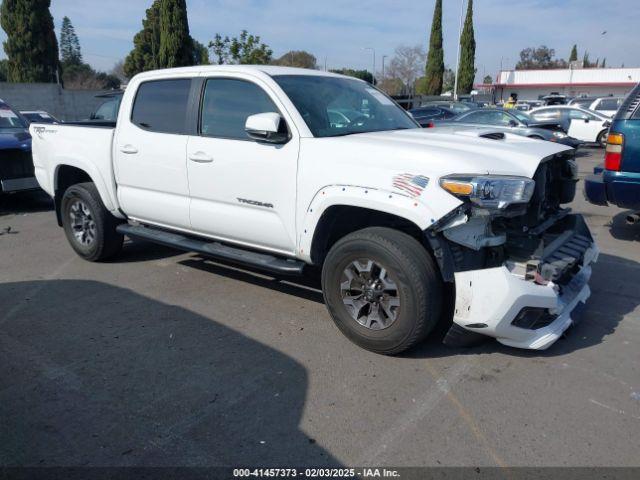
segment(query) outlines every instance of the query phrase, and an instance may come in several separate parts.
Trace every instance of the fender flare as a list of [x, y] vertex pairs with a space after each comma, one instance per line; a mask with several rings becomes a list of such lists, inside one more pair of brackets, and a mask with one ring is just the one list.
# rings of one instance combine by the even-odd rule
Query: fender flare
[[67, 166], [76, 168], [85, 172], [90, 178], [95, 185], [106, 208], [113, 214], [118, 217], [123, 217], [119, 210], [119, 205], [115, 196], [115, 184], [109, 187], [96, 166], [88, 162], [83, 162], [70, 158], [58, 158], [53, 171], [53, 177], [51, 180], [53, 192], [57, 192], [59, 171], [61, 167]]
[[358, 207], [398, 216], [414, 224], [421, 230], [426, 230], [439, 219], [440, 215], [418, 198], [413, 197], [388, 190], [349, 185], [328, 185], [317, 191], [303, 215], [300, 225], [298, 243], [298, 253], [306, 262], [311, 262], [311, 249], [317, 225], [325, 212], [331, 207], [338, 206], [347, 206]]

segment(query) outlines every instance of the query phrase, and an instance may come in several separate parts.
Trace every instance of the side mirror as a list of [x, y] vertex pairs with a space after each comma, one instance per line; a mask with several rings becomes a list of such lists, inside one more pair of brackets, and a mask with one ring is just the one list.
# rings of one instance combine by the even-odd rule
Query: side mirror
[[589, 118], [585, 118], [584, 121], [585, 123], [589, 123], [590, 121], [590, 119]]
[[273, 113], [269, 112], [252, 115], [247, 118], [245, 125], [245, 131], [250, 138], [259, 142], [263, 142], [277, 144], [283, 144], [288, 142], [289, 136], [284, 120], [279, 113]]
[[514, 120], [510, 120], [509, 122], [509, 126], [512, 127], [517, 127], [518, 125], [518, 123]]

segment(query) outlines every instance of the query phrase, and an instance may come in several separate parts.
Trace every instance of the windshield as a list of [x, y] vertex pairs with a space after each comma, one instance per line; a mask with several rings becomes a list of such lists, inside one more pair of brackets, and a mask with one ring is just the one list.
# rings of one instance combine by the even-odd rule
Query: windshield
[[291, 100], [315, 137], [330, 137], [369, 132], [419, 128], [418, 124], [400, 107], [387, 96], [370, 85], [359, 80], [325, 76], [299, 75], [279, 75], [273, 77]]
[[531, 117], [527, 114], [517, 110], [512, 110], [514, 111], [508, 112], [510, 113], [523, 123], [528, 125], [531, 121]]
[[0, 129], [22, 129], [26, 128], [26, 126], [22, 119], [4, 102], [0, 102]]

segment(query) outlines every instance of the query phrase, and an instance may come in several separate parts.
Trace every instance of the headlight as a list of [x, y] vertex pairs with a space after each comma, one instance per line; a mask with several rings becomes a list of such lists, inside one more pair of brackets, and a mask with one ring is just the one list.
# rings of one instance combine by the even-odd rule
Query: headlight
[[535, 188], [535, 182], [527, 178], [511, 176], [481, 176], [473, 177], [453, 175], [441, 178], [440, 185], [443, 189], [456, 196], [466, 198], [478, 206], [491, 209], [502, 209], [512, 204], [529, 203]]
[[563, 139], [563, 138], [567, 138], [569, 136], [566, 133], [562, 132], [554, 131], [553, 134], [555, 137]]

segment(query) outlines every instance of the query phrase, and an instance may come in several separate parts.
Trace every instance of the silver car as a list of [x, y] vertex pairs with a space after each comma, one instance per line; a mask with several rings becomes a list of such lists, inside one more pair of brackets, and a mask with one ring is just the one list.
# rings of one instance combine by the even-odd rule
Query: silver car
[[476, 127], [480, 126], [489, 127], [493, 130], [525, 136], [530, 138], [549, 141], [577, 148], [582, 142], [566, 134], [558, 122], [548, 121], [537, 121], [533, 119], [526, 113], [516, 110], [490, 109], [480, 109], [463, 113], [447, 121], [434, 121], [435, 126], [463, 126]]

